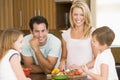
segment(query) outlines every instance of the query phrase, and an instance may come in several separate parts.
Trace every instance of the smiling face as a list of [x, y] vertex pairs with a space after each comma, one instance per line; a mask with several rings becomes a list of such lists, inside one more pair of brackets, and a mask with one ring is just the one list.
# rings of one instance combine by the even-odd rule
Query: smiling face
[[20, 35], [18, 39], [17, 40], [16, 42], [15, 40], [14, 47], [18, 52], [22, 52], [23, 42], [23, 35]]
[[73, 16], [73, 21], [75, 25], [75, 26], [79, 26], [83, 25], [85, 20], [84, 19], [84, 14], [82, 9], [81, 8], [77, 8], [77, 7], [73, 9], [72, 18]]
[[34, 23], [33, 25], [33, 29], [32, 33], [34, 37], [38, 39], [40, 43], [45, 43], [46, 42], [48, 30], [47, 31], [45, 23], [39, 23], [41, 24]]
[[95, 34], [92, 38], [92, 45], [98, 49], [100, 49], [100, 45], [97, 39], [96, 38]]

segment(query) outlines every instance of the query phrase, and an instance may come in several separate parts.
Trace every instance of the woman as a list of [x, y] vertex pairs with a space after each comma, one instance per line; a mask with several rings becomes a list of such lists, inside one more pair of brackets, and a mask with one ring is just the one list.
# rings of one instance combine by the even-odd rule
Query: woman
[[[93, 30], [92, 26], [91, 25], [91, 17], [89, 9], [86, 3], [78, 1], [74, 1], [76, 2], [73, 2], [72, 7], [71, 5], [70, 13], [69, 17], [71, 26], [68, 30], [65, 31], [67, 32], [62, 33], [62, 50], [63, 48], [61, 62], [59, 67], [61, 71], [62, 70], [65, 69], [65, 67], [71, 69], [77, 69], [81, 67], [81, 65], [82, 65], [86, 64], [88, 68], [92, 68], [94, 63], [95, 54], [96, 52], [92, 46], [91, 43], [91, 34]], [[94, 57], [93, 55], [94, 52]]]

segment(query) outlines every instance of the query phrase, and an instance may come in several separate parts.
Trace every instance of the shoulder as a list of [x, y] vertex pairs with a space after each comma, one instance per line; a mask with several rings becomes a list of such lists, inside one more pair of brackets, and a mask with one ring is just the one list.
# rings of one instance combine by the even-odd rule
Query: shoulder
[[24, 40], [29, 40], [34, 36], [31, 34], [24, 36]]
[[12, 49], [8, 50], [8, 51], [6, 55], [6, 60], [8, 57], [9, 61], [12, 57], [12, 56], [16, 55], [20, 56], [20, 53], [17, 51], [13, 49]]
[[24, 35], [23, 42], [25, 45], [23, 46], [25, 46], [29, 45], [29, 41], [34, 37], [32, 36], [34, 35], [30, 34], [25, 36]]
[[48, 35], [47, 33], [47, 40], [48, 42], [61, 43], [60, 39], [54, 35], [49, 33]]
[[66, 39], [65, 40], [69, 38], [70, 36], [71, 28], [69, 28], [69, 29], [63, 32], [62, 34], [62, 38]]
[[19, 52], [13, 49], [11, 49], [7, 52], [9, 53], [13, 53], [14, 55], [14, 53], [19, 54]]

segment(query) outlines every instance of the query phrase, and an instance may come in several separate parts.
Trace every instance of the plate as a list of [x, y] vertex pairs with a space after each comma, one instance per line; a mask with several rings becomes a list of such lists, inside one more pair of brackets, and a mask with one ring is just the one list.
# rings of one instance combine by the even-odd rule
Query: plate
[[69, 76], [68, 79], [78, 79], [87, 78], [87, 75], [86, 74], [82, 74], [82, 75], [73, 76]]
[[66, 75], [52, 75], [52, 79], [59, 80], [65, 80], [69, 77]]

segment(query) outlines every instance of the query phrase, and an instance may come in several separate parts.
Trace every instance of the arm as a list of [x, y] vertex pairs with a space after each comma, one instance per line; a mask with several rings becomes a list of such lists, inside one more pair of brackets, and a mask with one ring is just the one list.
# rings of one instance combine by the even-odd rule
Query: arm
[[100, 68], [101, 72], [100, 75], [96, 74], [93, 73], [88, 70], [86, 66], [84, 66], [82, 67], [85, 72], [89, 75], [95, 80], [109, 80], [107, 79], [108, 75], [108, 65], [106, 64], [101, 64]]
[[[45, 45], [43, 43], [41, 44], [38, 40], [37, 38], [34, 38], [30, 40], [30, 44], [35, 53], [36, 56], [40, 67], [43, 72], [46, 73], [50, 73], [54, 67], [58, 59], [58, 57], [53, 57], [48, 55], [48, 57], [47, 58], [43, 56], [43, 55], [39, 48], [40, 45]], [[54, 52], [54, 49], [53, 49], [49, 52]], [[60, 46], [61, 46], [61, 45], [60, 44]], [[59, 48], [58, 47], [58, 49], [59, 49]]]
[[93, 55], [94, 56], [93, 60], [87, 63], [86, 66], [89, 68], [93, 68], [94, 64], [97, 54], [98, 52], [99, 54], [99, 50], [95, 47], [92, 45], [92, 41], [91, 44]]
[[65, 65], [67, 57], [67, 53], [66, 44], [65, 40], [62, 38], [62, 54], [60, 63], [59, 67], [62, 72], [63, 68], [65, 71]]
[[43, 72], [40, 66], [39, 65], [35, 65], [32, 57], [30, 56], [31, 57], [23, 56], [22, 56], [24, 63], [24, 65], [22, 66], [32, 68], [32, 73], [42, 73]]
[[18, 80], [30, 80], [32, 79], [26, 78], [26, 76], [24, 74], [23, 70], [20, 63], [19, 58], [17, 54], [16, 54], [14, 55], [13, 55], [11, 59], [10, 60], [10, 61], [12, 68], [16, 75]]
[[44, 57], [39, 49], [39, 48], [35, 50], [34, 50], [37, 57], [38, 62], [40, 66], [43, 71], [43, 72], [47, 74], [47, 73], [51, 73], [51, 72], [53, 69], [56, 63], [58, 58], [57, 57], [53, 57], [49, 56], [46, 58]]

